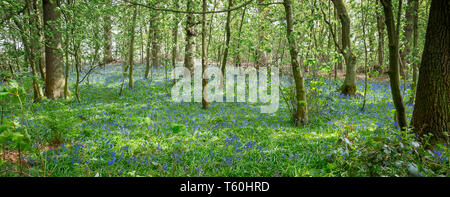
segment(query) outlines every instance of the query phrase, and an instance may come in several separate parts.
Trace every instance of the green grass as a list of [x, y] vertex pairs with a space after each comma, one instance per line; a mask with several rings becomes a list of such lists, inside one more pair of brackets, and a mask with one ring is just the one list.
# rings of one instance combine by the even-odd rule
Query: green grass
[[[310, 124], [300, 128], [294, 127], [289, 110], [281, 98], [279, 110], [273, 114], [260, 114], [260, 104], [240, 103], [212, 103], [211, 108], [206, 110], [201, 109], [201, 103], [171, 103], [169, 85], [171, 80], [165, 81], [163, 68], [156, 70], [154, 80], [143, 79], [143, 65], [137, 66], [135, 73], [135, 89], [124, 88], [123, 96], [118, 96], [122, 75], [120, 65], [114, 65], [93, 73], [89, 80], [89, 84], [83, 83], [80, 87], [81, 102], [70, 100], [46, 101], [34, 104], [26, 103], [25, 123], [33, 143], [31, 151], [25, 152], [23, 171], [32, 176], [226, 176], [262, 176], [266, 177], [281, 176], [449, 176], [449, 152], [445, 145], [434, 151], [415, 146], [417, 142], [413, 135], [407, 132], [403, 133], [396, 129], [393, 120], [394, 109], [388, 84], [384, 82], [369, 82], [365, 113], [359, 110], [362, 104], [362, 98], [348, 98], [335, 92], [339, 83], [321, 78], [313, 83], [309, 78], [306, 82], [309, 92]], [[6, 119], [20, 121], [17, 105], [8, 107], [13, 110], [5, 115]], [[19, 165], [2, 159], [2, 169], [19, 170]], [[412, 105], [406, 104], [407, 114], [411, 117]], [[358, 82], [358, 90], [363, 90], [363, 82]], [[41, 148], [57, 144], [49, 150]], [[7, 176], [19, 176], [11, 171]], [[284, 79], [283, 86], [288, 85]]]

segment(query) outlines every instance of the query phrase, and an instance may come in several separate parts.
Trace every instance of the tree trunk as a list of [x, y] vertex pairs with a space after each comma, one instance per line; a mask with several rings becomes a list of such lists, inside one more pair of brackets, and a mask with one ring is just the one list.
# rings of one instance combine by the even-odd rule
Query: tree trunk
[[[417, 46], [418, 42], [418, 16], [419, 12], [418, 8], [419, 4], [417, 1], [414, 5], [414, 10], [415, 16], [414, 14], [413, 31], [414, 36], [413, 39], [413, 51], [412, 55], [414, 58], [418, 57], [418, 50]], [[417, 85], [418, 65], [415, 60], [411, 65], [413, 69], [411, 91], [409, 103], [414, 103], [414, 98], [416, 90]]]
[[[202, 39], [201, 37], [202, 43], [202, 60], [201, 58], [202, 64], [202, 72], [204, 73], [207, 67], [207, 61], [206, 54], [207, 56], [206, 47], [206, 15], [205, 13], [207, 9], [207, 0], [202, 0], [203, 5], [202, 7], [202, 11], [204, 12], [202, 15]], [[209, 108], [208, 98], [206, 94], [206, 90], [205, 92], [202, 91], [202, 108], [205, 109]], [[202, 90], [204, 90], [205, 90], [206, 86], [208, 83], [208, 79], [203, 78], [203, 74], [202, 77]]]
[[65, 49], [64, 55], [65, 61], [65, 79], [64, 94], [64, 98], [67, 99], [69, 98], [69, 78], [69, 70], [70, 66], [69, 55], [69, 42], [70, 38], [68, 32], [65, 37], [64, 49]]
[[343, 0], [332, 0], [338, 14], [338, 16], [342, 26], [342, 33], [341, 37], [342, 45], [342, 50], [341, 52], [344, 58], [346, 65], [346, 74], [345, 78], [344, 83], [341, 88], [341, 92], [346, 95], [354, 96], [356, 92], [356, 56], [352, 52], [351, 48], [350, 33], [350, 19], [344, 4]]
[[[174, 22], [172, 32], [173, 39], [172, 48], [172, 64], [174, 70], [176, 66], [177, 55], [177, 51], [178, 33], [178, 27], [179, 21], [178, 14], [174, 13]], [[174, 5], [175, 3], [175, 9], [178, 9], [179, 7], [179, 1], [177, 0], [175, 0]], [[174, 79], [174, 84], [176, 80], [177, 79]]]
[[287, 31], [286, 35], [288, 40], [291, 59], [291, 65], [296, 87], [296, 98], [297, 108], [293, 116], [296, 126], [301, 126], [307, 122], [308, 122], [308, 113], [306, 99], [306, 93], [304, 85], [304, 80], [300, 66], [298, 60], [296, 44], [293, 33], [293, 23], [292, 4], [291, 0], [284, 0], [284, 4], [287, 24], [286, 32]]
[[58, 19], [60, 18], [60, 14], [57, 10], [57, 1], [53, 0], [43, 0], [44, 16], [44, 21], [46, 29], [45, 37], [46, 43], [45, 49], [46, 71], [45, 92], [45, 96], [50, 99], [56, 99], [60, 98], [64, 96], [64, 66], [63, 59], [61, 51], [61, 33], [58, 29]]
[[[257, 17], [259, 18], [258, 23], [258, 42], [256, 48], [256, 68], [258, 69], [267, 65], [267, 59], [265, 51], [261, 47], [265, 45], [265, 41], [266, 31], [264, 25], [264, 21], [267, 21], [267, 13], [264, 9], [264, 5], [260, 5], [257, 8]], [[263, 4], [265, 0], [258, 0], [258, 4]]]
[[[188, 68], [191, 72], [192, 74], [194, 66], [194, 61], [193, 57], [194, 53], [193, 51], [195, 43], [195, 38], [194, 40], [195, 34], [195, 26], [194, 15], [192, 14], [187, 14], [186, 25], [185, 27], [186, 35], [185, 55], [184, 62], [184, 67]], [[192, 11], [193, 1], [194, 0], [188, 0], [187, 5], [187, 11]]]
[[153, 69], [160, 66], [160, 60], [159, 56], [160, 50], [160, 43], [161, 41], [159, 35], [159, 14], [160, 13], [156, 12], [152, 20], [153, 22], [151, 31], [153, 35], [152, 42], [152, 63], [151, 68], [152, 70], [150, 78], [153, 79]]
[[37, 102], [41, 101], [43, 96], [42, 90], [39, 83], [37, 79], [38, 78], [36, 68], [36, 56], [35, 52], [38, 51], [38, 44], [39, 44], [38, 40], [35, 36], [39, 34], [32, 28], [35, 22], [37, 17], [31, 14], [35, 13], [31, 4], [31, 2], [27, 2], [26, 12], [28, 16], [28, 21], [24, 21], [24, 23], [28, 23], [28, 27], [32, 27], [28, 30], [28, 35], [26, 35], [27, 30], [25, 28], [18, 20], [17, 18], [13, 18], [14, 22], [20, 31], [21, 36], [23, 45], [25, 52], [25, 60], [28, 61], [31, 68], [33, 79], [33, 89], [34, 101]]
[[426, 35], [425, 44], [419, 71], [420, 75], [418, 82], [416, 97], [416, 101], [413, 114], [412, 123], [415, 133], [421, 137], [428, 133], [432, 133], [435, 141], [438, 142], [442, 141], [445, 143], [449, 143], [449, 137], [443, 133], [450, 131], [450, 106], [449, 102], [450, 98], [450, 3], [446, 0], [432, 0], [431, 5]]
[[[209, 54], [209, 48], [211, 41], [212, 34], [213, 24], [214, 14], [215, 13], [211, 14], [209, 21], [209, 30], [208, 37], [207, 50], [206, 48], [207, 54]], [[213, 11], [217, 10], [216, 9], [217, 4], [217, 0], [214, 0], [213, 7]], [[207, 56], [208, 59], [208, 55]]]
[[[113, 61], [112, 50], [112, 20], [111, 15], [107, 14], [106, 14], [103, 19], [104, 19], [103, 24], [104, 41], [103, 60], [103, 64], [105, 65], [110, 63]], [[108, 1], [107, 6], [111, 7], [112, 5], [112, 1]]]
[[[377, 11], [377, 22], [378, 38], [378, 64], [374, 69], [380, 73], [378, 74], [382, 74], [383, 72], [382, 65], [383, 67], [384, 57], [384, 45], [385, 29], [384, 16], [382, 12], [382, 11]], [[377, 10], [378, 10], [378, 1], [380, 0], [376, 0], [377, 4]]]
[[39, 45], [38, 43], [39, 49], [39, 62], [38, 66], [41, 77], [44, 82], [45, 80], [46, 75], [45, 70], [45, 52], [44, 33], [44, 24], [43, 20], [42, 11], [40, 7], [38, 6], [39, 4], [39, 0], [33, 0], [33, 5], [37, 18], [38, 21], [36, 25], [38, 30], [39, 40]]
[[[228, 11], [227, 14], [227, 18], [225, 27], [226, 35], [225, 46], [223, 55], [223, 59], [221, 67], [222, 73], [225, 74], [225, 69], [227, 62], [229, 48], [231, 33], [230, 27], [231, 17], [231, 11]], [[233, 0], [228, 0], [228, 9], [232, 8]], [[222, 79], [225, 80], [225, 77]]]
[[111, 32], [112, 26], [112, 22], [111, 17], [112, 16], [108, 15], [104, 17], [104, 22], [103, 26], [104, 34], [104, 57], [103, 61], [105, 65], [110, 63], [113, 61], [112, 54], [112, 30]]
[[[384, 9], [385, 18], [385, 22], [388, 34], [389, 46], [389, 69], [388, 73], [390, 80], [390, 84], [394, 105], [396, 109], [396, 120], [400, 129], [405, 130], [407, 126], [406, 119], [405, 108], [402, 97], [400, 89], [399, 63], [399, 33], [400, 23], [397, 24], [397, 30], [394, 23], [394, 18], [392, 4], [391, 0], [381, 0], [381, 3]], [[401, 12], [401, 2], [399, 8], [399, 12]]]
[[129, 88], [132, 89], [133, 87], [133, 73], [134, 67], [134, 46], [135, 34], [135, 30], [137, 14], [137, 7], [135, 7], [134, 10], [133, 14], [132, 23], [130, 31], [131, 31], [130, 36], [130, 42], [128, 58], [129, 58], [128, 65], [129, 63]]
[[[30, 31], [30, 35], [28, 35], [32, 38], [30, 41], [31, 45], [29, 49], [31, 59], [30, 62], [32, 70], [33, 79], [34, 95], [34, 101], [37, 102], [41, 101], [43, 97], [43, 93], [41, 87], [41, 86], [37, 79], [38, 77], [36, 66], [36, 64], [41, 62], [36, 62], [36, 56], [37, 56], [41, 57], [40, 48], [41, 44], [39, 41], [40, 37], [38, 32], [40, 31], [37, 27], [35, 31], [32, 27]], [[30, 27], [31, 27], [35, 26], [34, 25], [39, 23], [39, 18], [40, 12], [38, 7], [38, 3], [36, 0], [32, 0], [34, 1], [28, 2], [28, 9], [29, 23]], [[39, 36], [39, 38], [36, 38], [36, 36]], [[31, 15], [33, 14], [31, 13], [35, 14], [37, 15]]]
[[146, 64], [144, 78], [147, 79], [149, 74], [150, 66], [150, 57], [151, 55], [150, 50], [152, 41], [152, 36], [151, 29], [152, 23], [150, 22], [147, 33], [148, 34], [147, 39], [146, 53], [145, 66]]
[[410, 63], [410, 59], [408, 56], [410, 55], [412, 42], [411, 41], [412, 36], [413, 32], [414, 18], [414, 10], [415, 6], [414, 4], [418, 3], [418, 0], [408, 0], [408, 1], [405, 14], [406, 21], [406, 25], [404, 27], [404, 38], [403, 49], [400, 53], [400, 59], [402, 62], [401, 75], [403, 76], [404, 80], [407, 80], [407, 67]]
[[241, 40], [242, 28], [244, 21], [245, 16], [247, 7], [244, 7], [243, 11], [242, 12], [240, 23], [238, 34], [237, 45], [235, 53], [235, 63], [237, 67], [242, 67], [241, 63], [241, 59], [240, 57], [241, 53], [240, 50]]
[[[80, 50], [80, 46], [81, 44], [79, 40], [75, 41], [74, 42], [74, 53], [75, 64], [76, 74], [75, 91], [75, 95], [78, 102], [80, 102], [79, 88], [80, 78], [80, 70], [79, 68], [81, 64]], [[73, 31], [72, 34], [73, 36]]]
[[366, 8], [364, 6], [363, 1], [361, 1], [361, 10], [362, 16], [361, 14], [362, 22], [362, 34], [364, 50], [364, 63], [365, 77], [363, 101], [363, 105], [360, 110], [364, 112], [366, 103], [368, 80], [368, 68], [367, 70], [368, 64], [368, 53], [366, 41], [366, 14], [365, 10]]

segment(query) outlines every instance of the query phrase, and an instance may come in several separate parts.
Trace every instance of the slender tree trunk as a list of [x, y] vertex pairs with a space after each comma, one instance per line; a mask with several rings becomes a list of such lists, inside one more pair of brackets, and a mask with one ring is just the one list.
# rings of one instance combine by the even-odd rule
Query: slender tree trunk
[[354, 96], [356, 92], [356, 56], [352, 53], [350, 37], [350, 19], [344, 4], [343, 0], [332, 0], [333, 3], [337, 11], [339, 19], [341, 23], [342, 27], [342, 34], [341, 38], [342, 44], [342, 49], [341, 53], [343, 54], [346, 65], [346, 74], [345, 78], [344, 83], [341, 88], [341, 92], [346, 95]]
[[57, 1], [43, 0], [44, 14], [44, 21], [46, 28], [45, 40], [46, 40], [45, 52], [46, 56], [46, 71], [45, 92], [45, 96], [50, 99], [56, 99], [60, 98], [64, 96], [64, 66], [63, 59], [61, 51], [61, 33], [58, 28], [59, 24], [58, 21], [60, 17], [60, 14], [57, 10]]
[[[31, 57], [30, 62], [32, 70], [33, 79], [34, 93], [34, 101], [37, 102], [41, 101], [43, 97], [43, 93], [41, 87], [41, 86], [37, 79], [38, 77], [36, 66], [36, 64], [41, 62], [36, 62], [36, 61], [38, 54], [40, 58], [40, 45], [39, 38], [35, 38], [40, 35], [38, 33], [39, 29], [33, 30], [35, 29], [31, 28], [29, 32], [30, 33], [29, 35], [31, 39], [30, 42], [31, 43], [29, 49], [30, 59]], [[27, 8], [29, 18], [29, 22], [30, 28], [34, 26], [39, 23], [39, 15], [40, 13], [38, 7], [38, 2], [33, 0], [28, 2], [28, 10]]]
[[[21, 33], [22, 42], [24, 46], [25, 54], [25, 60], [28, 61], [31, 68], [33, 79], [33, 89], [34, 101], [37, 102], [41, 101], [43, 96], [42, 90], [38, 81], [37, 82], [36, 59], [36, 55], [35, 53], [38, 49], [38, 39], [35, 39], [36, 33], [33, 28], [28, 29], [28, 35], [26, 35], [27, 30], [25, 28], [18, 20], [17, 18], [13, 18], [14, 22], [20, 31]], [[28, 21], [23, 22], [28, 24], [31, 28], [36, 21], [36, 17], [37, 16], [33, 15], [34, 11], [32, 7], [31, 2], [27, 2], [26, 13], [28, 17]]]
[[[338, 77], [338, 69], [341, 69], [342, 67], [342, 63], [343, 62], [339, 61], [335, 63], [335, 75], [334, 77], [335, 83]], [[337, 12], [335, 6], [333, 10], [334, 14], [334, 17], [337, 18]], [[336, 23], [332, 23], [334, 24], [334, 32], [337, 32], [337, 25]], [[337, 47], [335, 43], [334, 48], [336, 52], [339, 52]], [[331, 15], [330, 18], [331, 20]], [[340, 45], [342, 44], [341, 42]], [[340, 30], [339, 32], [341, 32]]]
[[[394, 18], [392, 4], [391, 0], [381, 0], [381, 4], [383, 5], [385, 17], [385, 21], [388, 34], [389, 46], [389, 73], [391, 91], [395, 108], [396, 108], [396, 120], [400, 129], [405, 130], [407, 126], [406, 119], [405, 108], [402, 97], [400, 89], [399, 63], [399, 33], [400, 23], [397, 24], [397, 30], [394, 22]], [[398, 11], [401, 12], [401, 0]]]
[[38, 20], [36, 24], [38, 32], [39, 38], [39, 45], [38, 43], [39, 49], [39, 62], [38, 66], [41, 77], [44, 82], [46, 81], [45, 65], [45, 51], [44, 32], [44, 24], [43, 20], [42, 11], [40, 7], [39, 6], [39, 0], [33, 0], [33, 6]]
[[[174, 22], [172, 32], [173, 39], [172, 48], [172, 66], [174, 70], [176, 66], [177, 56], [177, 52], [178, 34], [178, 30], [179, 18], [178, 14], [175, 13], [174, 16]], [[179, 9], [179, 1], [177, 0], [175, 0], [174, 5], [175, 3], [175, 9]], [[173, 82], [175, 83], [176, 79], [175, 78]]]
[[[222, 63], [221, 68], [223, 74], [225, 73], [225, 69], [227, 62], [229, 46], [230, 42], [231, 32], [230, 28], [231, 16], [231, 11], [228, 11], [227, 14], [227, 18], [225, 27], [226, 35], [225, 46], [223, 55], [223, 59]], [[230, 9], [231, 8], [233, 4], [233, 0], [228, 0], [228, 9]], [[222, 79], [225, 80], [225, 78]]]
[[293, 32], [293, 23], [292, 4], [291, 0], [284, 0], [285, 13], [286, 17], [287, 26], [286, 31], [287, 31], [286, 35], [289, 43], [289, 47], [291, 59], [291, 65], [296, 87], [296, 100], [297, 106], [296, 104], [297, 109], [293, 115], [294, 121], [297, 126], [300, 126], [308, 122], [308, 113], [306, 99], [306, 92], [304, 84], [304, 80], [300, 66], [298, 60], [298, 55], [297, 57], [298, 52], [296, 47], [297, 47], [294, 37]]
[[[202, 15], [202, 39], [201, 37], [202, 43], [202, 60], [201, 58], [202, 64], [202, 72], [204, 73], [207, 67], [207, 59], [206, 54], [207, 56], [206, 47], [206, 15], [205, 13], [207, 9], [207, 0], [202, 0], [203, 5], [202, 7], [202, 11], [204, 12]], [[206, 91], [204, 92], [202, 91], [202, 107], [203, 109], [207, 109], [209, 106], [208, 99], [208, 94], [207, 96]], [[202, 77], [202, 90], [204, 90], [205, 90], [206, 86], [208, 83], [208, 79], [203, 78], [203, 74]]]
[[69, 94], [69, 87], [68, 89], [69, 83], [68, 84], [69, 78], [69, 70], [70, 66], [69, 57], [69, 42], [70, 38], [69, 38], [68, 34], [66, 34], [65, 43], [64, 45], [65, 49], [64, 56], [65, 54], [65, 79], [64, 94], [64, 98], [67, 99], [68, 99], [70, 95]]
[[[206, 55], [208, 59], [209, 49], [209, 48], [211, 41], [212, 34], [213, 24], [214, 14], [215, 13], [211, 14], [211, 16], [209, 20], [209, 29], [208, 40], [207, 47], [206, 52], [207, 50], [207, 55]], [[214, 10], [215, 12], [217, 4], [217, 0], [214, 0], [213, 12]]]
[[13, 78], [14, 79], [15, 78], [15, 74], [14, 70], [12, 66], [12, 63], [8, 61], [8, 63], [7, 63], [9, 67], [12, 79]]
[[[75, 41], [77, 42], [74, 42], [74, 53], [75, 64], [76, 74], [75, 91], [75, 95], [78, 102], [80, 102], [79, 88], [80, 78], [80, 70], [79, 68], [81, 64], [80, 47], [80, 41]], [[72, 34], [73, 36], [73, 31]]]
[[[266, 32], [264, 24], [264, 21], [267, 21], [267, 13], [264, 9], [264, 5], [260, 5], [257, 8], [257, 15], [260, 19], [258, 22], [258, 27], [259, 27], [257, 31], [258, 38], [258, 42], [256, 48], [256, 68], [258, 69], [267, 65], [267, 59], [265, 51], [261, 47], [265, 45], [265, 40]], [[258, 4], [263, 4], [265, 0], [258, 0]]]
[[415, 6], [414, 4], [418, 3], [418, 0], [408, 0], [408, 2], [406, 8], [405, 16], [406, 20], [406, 24], [403, 31], [404, 33], [404, 38], [403, 49], [400, 53], [400, 59], [402, 63], [403, 68], [401, 68], [401, 74], [406, 82], [408, 74], [407, 69], [407, 65], [409, 65], [411, 61], [410, 60], [409, 56], [411, 52], [412, 39], [414, 23], [414, 11]]
[[241, 59], [240, 57], [241, 55], [240, 50], [241, 40], [242, 28], [246, 12], [247, 7], [244, 7], [244, 8], [242, 12], [240, 23], [238, 35], [236, 51], [235, 52], [235, 63], [237, 67], [242, 67], [241, 63]]
[[128, 65], [129, 63], [129, 88], [132, 89], [134, 84], [133, 83], [134, 57], [134, 46], [135, 34], [135, 30], [137, 14], [137, 7], [135, 7], [134, 10], [133, 14], [132, 23], [130, 31], [130, 42], [128, 58], [129, 58]]
[[141, 26], [140, 27], [140, 36], [141, 40], [140, 44], [141, 48], [141, 53], [140, 55], [141, 59], [140, 63], [144, 63], [144, 49], [145, 41], [144, 43], [145, 38], [144, 37], [144, 33], [145, 25]]
[[[419, 11], [418, 6], [419, 8], [419, 2], [416, 2], [414, 5], [414, 12], [413, 33], [414, 34], [413, 41], [413, 50], [412, 54], [414, 58], [417, 58], [418, 56], [418, 31], [418, 17]], [[412, 64], [413, 72], [410, 98], [409, 102], [412, 103], [414, 103], [416, 89], [417, 85], [418, 65], [415, 60]]]
[[384, 16], [381, 7], [381, 11], [378, 11], [379, 10], [378, 5], [379, 0], [376, 0], [377, 7], [377, 20], [378, 40], [378, 64], [375, 68], [375, 70], [376, 70], [381, 74], [383, 73], [383, 69], [382, 68], [384, 60], [384, 45], [385, 29]]
[[446, 0], [432, 0], [431, 5], [426, 35], [425, 45], [420, 66], [420, 75], [417, 88], [416, 101], [413, 114], [412, 123], [415, 133], [421, 137], [428, 133], [432, 133], [434, 141], [431, 143], [440, 142], [449, 143], [449, 137], [444, 133], [450, 131], [450, 43], [450, 3]]
[[365, 109], [366, 102], [366, 98], [368, 82], [368, 54], [366, 40], [366, 14], [365, 9], [366, 9], [363, 4], [363, 1], [361, 1], [362, 19], [362, 27], [363, 33], [362, 38], [363, 36], [364, 55], [364, 62], [365, 78], [364, 93], [363, 98], [364, 96], [363, 105], [361, 108], [361, 111], [364, 111]]
[[145, 66], [146, 64], [144, 78], [147, 79], [149, 74], [150, 68], [150, 60], [151, 52], [150, 52], [152, 40], [152, 36], [151, 29], [152, 23], [150, 22], [147, 33], [148, 34], [147, 39], [146, 53], [147, 55], [145, 61]]

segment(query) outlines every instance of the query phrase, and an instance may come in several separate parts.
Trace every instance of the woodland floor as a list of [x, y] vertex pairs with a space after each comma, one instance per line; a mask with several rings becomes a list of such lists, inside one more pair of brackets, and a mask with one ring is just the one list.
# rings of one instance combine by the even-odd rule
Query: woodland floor
[[[415, 142], [396, 129], [393, 119], [394, 109], [388, 82], [382, 81], [369, 81], [366, 108], [364, 112], [360, 111], [362, 104], [362, 97], [350, 98], [337, 93], [336, 89], [342, 81], [329, 81], [328, 79], [306, 80], [309, 98], [310, 124], [300, 128], [294, 127], [287, 105], [280, 98], [280, 109], [274, 114], [259, 113], [261, 104], [239, 103], [212, 103], [211, 108], [207, 110], [201, 109], [201, 103], [175, 103], [171, 101], [169, 84], [171, 80], [165, 80], [164, 69], [156, 69], [153, 79], [143, 79], [144, 65], [140, 64], [135, 69], [135, 88], [130, 90], [125, 82], [123, 95], [119, 97], [118, 93], [122, 79], [122, 67], [118, 65], [110, 65], [103, 69], [94, 71], [89, 79], [89, 84], [84, 82], [80, 87], [81, 103], [74, 100], [47, 101], [33, 104], [32, 111], [27, 111], [27, 121], [33, 141], [40, 142], [32, 146], [40, 150], [23, 154], [23, 171], [32, 176], [263, 176], [267, 177], [280, 176], [407, 176], [411, 174], [411, 168], [418, 170], [420, 176], [448, 175], [448, 151], [436, 150], [414, 156]], [[406, 102], [408, 123], [411, 116], [413, 105]], [[17, 161], [1, 167], [18, 170]], [[364, 91], [364, 81], [358, 80], [358, 89], [360, 93]], [[409, 98], [407, 90], [403, 96]], [[281, 80], [286, 88], [286, 80]], [[428, 160], [422, 159], [425, 154]], [[14, 176], [13, 172], [6, 176]]]

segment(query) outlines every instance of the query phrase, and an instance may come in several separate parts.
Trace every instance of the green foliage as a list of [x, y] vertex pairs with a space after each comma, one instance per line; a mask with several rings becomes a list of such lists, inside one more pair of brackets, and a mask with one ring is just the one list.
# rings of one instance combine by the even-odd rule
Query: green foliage
[[3, 109], [7, 106], [5, 105], [13, 106], [15, 105], [20, 107], [22, 111], [23, 109], [22, 102], [20, 98], [25, 92], [23, 87], [19, 85], [17, 81], [10, 79], [8, 79], [7, 83], [3, 83], [0, 87], [0, 100], [2, 109], [2, 113], [0, 129], [0, 143], [4, 146], [10, 146], [15, 149], [22, 150], [29, 150], [31, 144], [30, 137], [27, 131], [27, 128], [14, 119], [12, 120], [4, 120], [3, 113]]
[[433, 152], [427, 149], [419, 143], [412, 133], [411, 135], [410, 131], [395, 135], [389, 135], [384, 137], [372, 136], [366, 138], [356, 137], [352, 138], [347, 136], [340, 137], [336, 145], [336, 149], [331, 154], [336, 164], [334, 167], [337, 172], [341, 173], [341, 176], [422, 176], [438, 176], [443, 175], [448, 176], [448, 170], [444, 167], [449, 165], [448, 157], [450, 152], [447, 147], [441, 146]]

